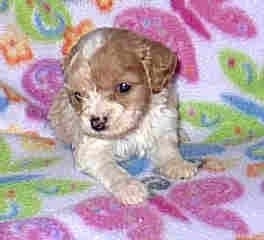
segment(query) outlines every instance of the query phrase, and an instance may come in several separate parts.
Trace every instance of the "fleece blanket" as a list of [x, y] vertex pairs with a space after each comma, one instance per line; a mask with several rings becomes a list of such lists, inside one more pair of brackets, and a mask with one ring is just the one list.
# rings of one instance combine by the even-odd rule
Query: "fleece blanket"
[[180, 64], [180, 71], [177, 77], [177, 84], [181, 102], [181, 115], [183, 124], [193, 142], [203, 142], [231, 144], [243, 143], [253, 138], [258, 138], [264, 135], [263, 123], [264, 119], [263, 98], [264, 76], [263, 72], [264, 60], [264, 31], [262, 27], [264, 5], [262, 1], [242, 0], [212, 0], [208, 1], [200, 0], [132, 0], [128, 1], [116, 0], [76, 0], [72, 1], [50, 0], [0, 0], [0, 109], [1, 113], [0, 128], [2, 132], [15, 133], [28, 132], [47, 137], [53, 137], [52, 132], [45, 121], [50, 104], [63, 83], [61, 64], [63, 57], [68, 54], [73, 44], [84, 34], [95, 28], [105, 26], [114, 26], [130, 29], [162, 43], [171, 48], [178, 56]]
[[264, 210], [263, 206], [264, 188], [263, 138], [258, 141], [236, 146], [227, 146], [215, 144], [202, 144], [184, 143], [181, 147], [181, 152], [186, 159], [199, 161], [207, 154], [206, 160], [199, 174], [193, 180], [172, 182], [158, 175], [148, 159], [141, 159], [133, 158], [122, 161], [120, 165], [144, 183], [148, 188], [150, 195], [149, 199], [144, 203], [136, 206], [124, 206], [119, 203], [91, 178], [74, 170], [73, 160], [71, 154], [71, 150], [49, 139], [42, 139], [35, 137], [11, 135], [0, 135], [0, 240], [77, 240], [98, 239], [157, 240], [192, 239], [203, 240], [207, 239], [222, 240], [264, 240]]
[[[0, 235], [0, 239], [22, 240], [27, 239], [55, 240], [60, 239], [130, 239], [134, 240], [149, 239], [236, 239], [263, 239], [264, 225], [263, 197], [264, 147], [264, 72], [263, 21], [264, 3], [259, 0], [143, 0], [0, 0], [0, 134]], [[181, 124], [188, 134], [191, 142], [181, 145], [181, 151], [188, 161], [201, 161], [206, 155], [206, 160], [202, 170], [196, 178], [187, 182], [172, 182], [159, 176], [152, 168], [148, 159], [127, 158], [120, 164], [147, 185], [152, 197], [142, 206], [126, 207], [119, 204], [91, 179], [75, 170], [70, 148], [55, 142], [53, 133], [46, 120], [48, 110], [54, 97], [63, 84], [62, 59], [81, 36], [95, 28], [103, 26], [114, 26], [130, 29], [165, 44], [177, 54], [180, 62], [177, 84], [180, 100]]]

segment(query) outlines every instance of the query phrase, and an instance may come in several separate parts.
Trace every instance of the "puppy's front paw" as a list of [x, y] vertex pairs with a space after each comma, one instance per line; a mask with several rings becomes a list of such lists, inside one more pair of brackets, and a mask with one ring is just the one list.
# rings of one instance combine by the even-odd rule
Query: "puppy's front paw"
[[187, 179], [191, 178], [197, 174], [198, 170], [198, 165], [182, 160], [180, 161], [169, 161], [164, 165], [159, 168], [159, 173], [163, 175], [168, 178], [173, 179]]
[[139, 181], [132, 179], [127, 180], [129, 181], [124, 181], [113, 187], [113, 192], [114, 196], [118, 198], [123, 204], [129, 205], [142, 203], [147, 197], [148, 196], [148, 192], [144, 184]]

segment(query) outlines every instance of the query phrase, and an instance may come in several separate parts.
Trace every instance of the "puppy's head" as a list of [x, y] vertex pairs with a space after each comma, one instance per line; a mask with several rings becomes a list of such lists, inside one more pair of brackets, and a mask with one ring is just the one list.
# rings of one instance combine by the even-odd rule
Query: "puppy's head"
[[118, 138], [132, 131], [138, 127], [144, 117], [148, 113], [152, 95], [158, 93], [168, 86], [166, 85], [173, 77], [176, 65], [176, 57], [169, 49], [159, 43], [151, 41], [129, 31], [125, 30], [110, 28], [102, 28], [89, 33], [81, 39], [77, 45], [73, 48], [71, 53], [65, 60], [64, 66], [65, 76], [65, 84], [71, 104], [77, 116], [79, 117], [82, 130], [91, 136], [103, 138]]

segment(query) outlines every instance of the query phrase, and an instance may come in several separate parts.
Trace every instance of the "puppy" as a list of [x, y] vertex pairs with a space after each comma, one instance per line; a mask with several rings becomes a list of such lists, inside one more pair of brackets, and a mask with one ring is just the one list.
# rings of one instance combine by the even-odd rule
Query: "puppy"
[[122, 168], [116, 162], [127, 158], [132, 155], [146, 156], [152, 160], [160, 173], [169, 178], [174, 179], [190, 178], [197, 173], [197, 166], [184, 160], [179, 152], [178, 145], [178, 118], [177, 114], [175, 90], [170, 86], [172, 81], [177, 63], [176, 56], [167, 48], [158, 42], [154, 42], [130, 31], [113, 28], [101, 28], [87, 34], [78, 42], [64, 62], [65, 86], [59, 93], [50, 109], [49, 118], [51, 125], [55, 130], [58, 137], [65, 142], [72, 144], [77, 165], [81, 171], [87, 172], [99, 180], [104, 186], [109, 191], [124, 204], [137, 204], [145, 200], [148, 194], [144, 184], [134, 179]]

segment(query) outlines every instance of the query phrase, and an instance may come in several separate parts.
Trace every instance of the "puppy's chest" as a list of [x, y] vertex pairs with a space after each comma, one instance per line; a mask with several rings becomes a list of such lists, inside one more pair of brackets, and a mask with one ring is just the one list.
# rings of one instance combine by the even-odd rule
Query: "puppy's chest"
[[116, 156], [117, 160], [123, 160], [128, 157], [134, 156], [145, 157], [143, 156], [150, 157], [158, 150], [162, 136], [169, 134], [177, 134], [177, 112], [166, 107], [161, 105], [151, 109], [151, 111], [145, 117], [137, 130], [131, 134], [121, 139], [116, 141], [113, 146], [114, 155]]

